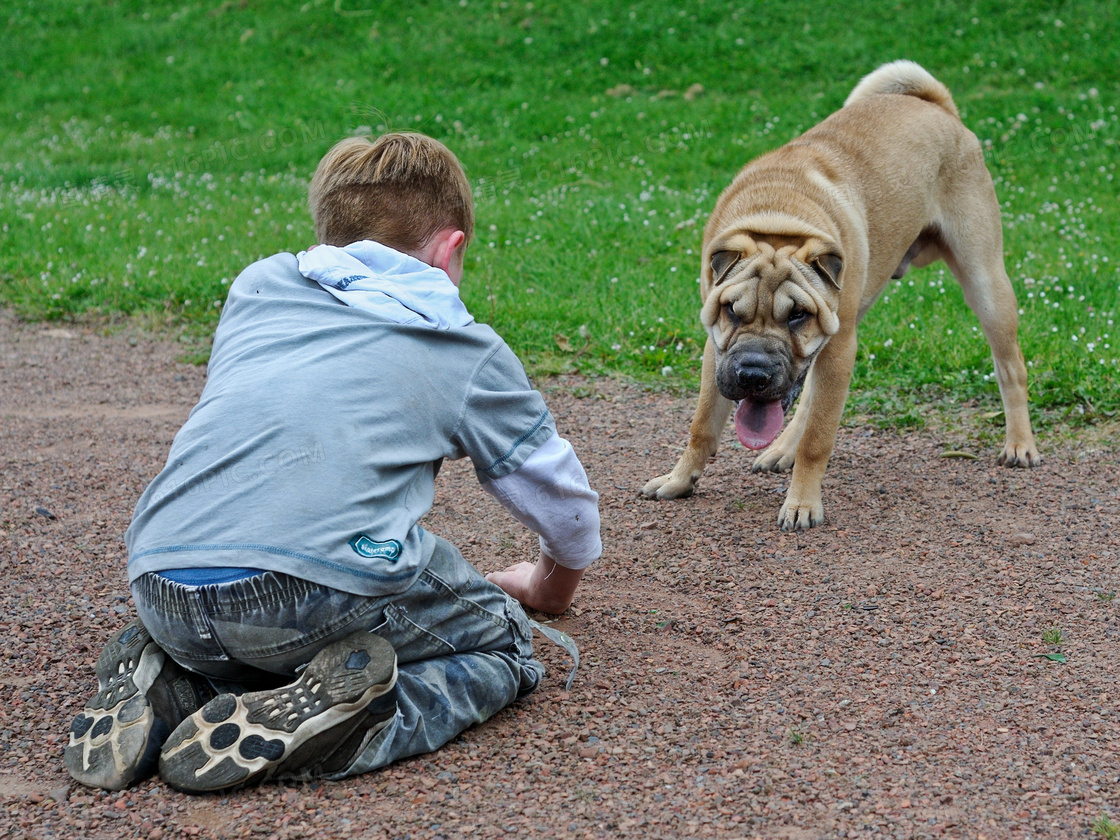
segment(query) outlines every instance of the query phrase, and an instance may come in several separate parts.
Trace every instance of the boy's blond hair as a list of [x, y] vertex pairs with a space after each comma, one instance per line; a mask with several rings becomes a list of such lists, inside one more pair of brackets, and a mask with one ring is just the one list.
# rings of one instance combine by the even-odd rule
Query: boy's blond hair
[[309, 187], [309, 204], [319, 243], [340, 246], [368, 238], [401, 251], [413, 253], [421, 250], [436, 232], [450, 228], [464, 231], [468, 244], [473, 236], [474, 210], [470, 187], [460, 162], [448, 148], [438, 141], [419, 133], [389, 133], [371, 141], [365, 137], [351, 137], [338, 142], [320, 161]]

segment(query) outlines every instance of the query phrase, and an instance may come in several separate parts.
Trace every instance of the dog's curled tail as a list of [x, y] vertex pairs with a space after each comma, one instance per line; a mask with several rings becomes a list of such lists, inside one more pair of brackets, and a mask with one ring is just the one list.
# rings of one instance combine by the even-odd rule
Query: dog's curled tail
[[881, 66], [861, 80], [845, 101], [845, 106], [868, 97], [885, 94], [894, 94], [914, 96], [939, 106], [959, 119], [959, 113], [953, 101], [948, 88], [915, 62], [904, 60], [898, 60]]

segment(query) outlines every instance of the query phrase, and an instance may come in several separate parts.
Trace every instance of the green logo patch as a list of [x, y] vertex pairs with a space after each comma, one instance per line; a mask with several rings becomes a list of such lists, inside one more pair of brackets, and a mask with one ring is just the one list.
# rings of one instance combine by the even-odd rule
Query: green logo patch
[[370, 559], [381, 559], [393, 562], [399, 559], [402, 549], [401, 543], [396, 540], [377, 541], [364, 534], [359, 534], [349, 541], [350, 547], [360, 556]]

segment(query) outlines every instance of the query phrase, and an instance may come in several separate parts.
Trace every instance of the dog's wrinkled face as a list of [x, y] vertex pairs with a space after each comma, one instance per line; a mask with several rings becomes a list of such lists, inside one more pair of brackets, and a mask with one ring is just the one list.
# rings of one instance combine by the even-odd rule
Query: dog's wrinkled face
[[834, 250], [816, 239], [785, 242], [771, 238], [755, 239], [741, 234], [712, 242], [702, 277], [704, 303], [700, 317], [713, 343], [716, 355], [716, 385], [723, 396], [738, 403], [734, 421], [741, 441], [750, 448], [760, 449], [769, 445], [780, 431], [785, 413], [796, 399], [813, 360], [839, 326], [837, 311], [843, 262]]

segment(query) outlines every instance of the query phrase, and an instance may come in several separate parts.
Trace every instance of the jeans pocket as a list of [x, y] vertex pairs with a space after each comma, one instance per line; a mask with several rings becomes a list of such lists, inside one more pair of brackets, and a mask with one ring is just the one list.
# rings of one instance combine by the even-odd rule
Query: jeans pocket
[[533, 633], [532, 624], [523, 607], [511, 597], [506, 604], [506, 617], [512, 631], [514, 646], [523, 650], [527, 650], [531, 657]]
[[396, 604], [390, 604], [385, 607], [383, 623], [370, 630], [392, 644], [401, 663], [444, 656], [455, 653], [456, 649], [452, 644], [414, 621], [404, 606]]
[[[544, 675], [544, 667], [535, 657], [533, 646], [533, 624], [520, 604], [511, 598], [507, 605], [507, 616], [511, 627], [513, 643], [509, 652], [520, 667], [521, 684], [517, 696], [522, 697], [534, 690], [540, 683]], [[570, 687], [571, 678], [566, 687]]]

